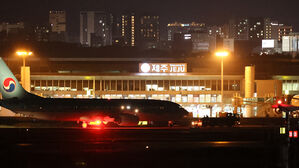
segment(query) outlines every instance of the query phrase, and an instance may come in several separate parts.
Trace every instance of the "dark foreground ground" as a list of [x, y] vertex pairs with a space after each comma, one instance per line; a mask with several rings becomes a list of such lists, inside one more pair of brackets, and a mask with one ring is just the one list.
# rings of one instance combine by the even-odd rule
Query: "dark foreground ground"
[[[95, 129], [67, 128], [0, 128], [0, 168], [12, 167], [37, 168], [49, 167], [53, 168], [60, 167], [72, 167], [76, 168], [95, 167], [107, 168], [116, 167], [120, 168], [129, 167], [137, 167], [139, 168], [148, 167], [152, 168], [159, 167], [169, 168], [174, 167], [189, 168], [215, 167], [219, 168], [232, 167], [236, 167], [240, 168], [245, 167], [255, 168], [262, 167], [286, 167], [287, 146], [285, 145], [282, 137], [279, 133], [279, 127], [238, 127], [234, 128], [224, 127], [209, 127], [201, 129], [175, 128], [148, 128]], [[292, 148], [297, 150], [292, 150], [289, 159], [290, 165], [294, 167], [298, 166], [298, 159], [294, 158], [298, 151], [296, 143], [292, 143]]]

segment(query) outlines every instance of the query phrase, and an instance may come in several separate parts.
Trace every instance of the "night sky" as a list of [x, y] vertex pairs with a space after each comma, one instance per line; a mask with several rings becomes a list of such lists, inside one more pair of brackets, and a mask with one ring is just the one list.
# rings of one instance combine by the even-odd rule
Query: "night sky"
[[299, 0], [147, 0], [149, 1], [141, 0], [8, 0], [0, 3], [0, 21], [19, 20], [32, 23], [48, 23], [48, 10], [66, 10], [67, 14], [67, 24], [69, 32], [79, 32], [79, 11], [84, 10], [99, 10], [118, 14], [125, 10], [133, 10], [140, 14], [145, 12], [160, 15], [162, 25], [174, 21], [179, 21], [186, 22], [190, 21], [205, 22], [210, 25], [220, 25], [227, 22], [229, 18], [236, 16], [253, 17], [259, 16], [262, 17], [270, 17], [277, 18], [282, 23], [283, 23], [295, 26], [295, 30], [299, 30], [299, 14], [298, 12]]

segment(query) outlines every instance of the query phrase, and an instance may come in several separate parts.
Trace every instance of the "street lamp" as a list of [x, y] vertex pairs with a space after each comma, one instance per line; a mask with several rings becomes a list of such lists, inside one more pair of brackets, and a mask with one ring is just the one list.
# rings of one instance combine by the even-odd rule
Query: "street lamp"
[[17, 51], [16, 54], [21, 57], [23, 58], [23, 67], [25, 67], [25, 58], [32, 55], [33, 53], [30, 51]]
[[23, 87], [26, 91], [30, 92], [31, 87], [30, 84], [30, 67], [26, 67], [25, 61], [26, 57], [33, 55], [33, 52], [24, 50], [18, 50], [17, 52], [16, 50], [16, 55], [17, 55], [23, 58], [23, 66], [21, 68], [21, 82]]
[[230, 54], [226, 51], [218, 51], [214, 54], [218, 57], [221, 57], [221, 96], [222, 110], [223, 112], [223, 82], [224, 84], [223, 79], [223, 61], [224, 57], [228, 56]]

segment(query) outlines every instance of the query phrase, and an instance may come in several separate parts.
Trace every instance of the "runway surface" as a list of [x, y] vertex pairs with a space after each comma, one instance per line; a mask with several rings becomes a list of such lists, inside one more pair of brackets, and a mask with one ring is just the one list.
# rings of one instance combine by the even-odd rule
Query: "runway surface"
[[281, 148], [280, 143], [281, 139], [277, 128], [244, 128], [214, 127], [201, 129], [175, 128], [152, 128], [148, 127], [142, 128], [125, 128], [118, 129], [114, 128], [106, 129], [57, 128], [0, 128], [0, 152], [1, 164], [7, 167], [116, 167], [195, 167], [227, 167], [279, 167], [281, 164]]

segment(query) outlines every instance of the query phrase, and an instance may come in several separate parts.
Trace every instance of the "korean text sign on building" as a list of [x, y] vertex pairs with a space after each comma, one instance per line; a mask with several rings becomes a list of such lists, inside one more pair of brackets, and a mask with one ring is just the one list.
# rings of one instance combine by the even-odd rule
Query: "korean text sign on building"
[[183, 73], [187, 72], [187, 64], [185, 63], [140, 63], [139, 66], [139, 72], [146, 73]]

